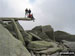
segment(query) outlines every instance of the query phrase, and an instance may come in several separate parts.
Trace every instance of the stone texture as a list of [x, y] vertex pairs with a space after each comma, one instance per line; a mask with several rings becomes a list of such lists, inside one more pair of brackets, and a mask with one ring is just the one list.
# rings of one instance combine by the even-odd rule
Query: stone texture
[[50, 41], [52, 40], [48, 37], [49, 36], [45, 34], [47, 33], [42, 32], [38, 34], [37, 35], [41, 38], [43, 39], [41, 40]]
[[28, 49], [35, 50], [42, 50], [46, 49], [50, 47], [53, 47], [52, 42], [40, 41], [33, 41], [28, 44]]
[[27, 48], [34, 51], [34, 53], [41, 54], [52, 54], [58, 51], [63, 50], [63, 48], [59, 46], [58, 48], [58, 44], [54, 43], [56, 42], [52, 42], [40, 41], [32, 41], [32, 43], [31, 41], [27, 47], [29, 47]]
[[71, 51], [75, 51], [75, 42], [68, 41], [64, 40], [62, 40], [64, 45], [66, 45], [69, 49]]
[[54, 31], [55, 40], [61, 42], [63, 40], [71, 41], [75, 41], [75, 35], [72, 35], [63, 31], [56, 31], [55, 33]]
[[31, 32], [35, 33], [37, 35], [41, 38], [46, 41], [49, 41], [54, 40], [53, 32], [54, 32], [52, 27], [49, 25], [45, 25], [47, 26], [37, 26], [33, 28]]
[[22, 42], [16, 39], [14, 39], [16, 38], [11, 35], [13, 34], [9, 34], [11, 33], [0, 24], [0, 56], [31, 56], [27, 49], [24, 47]]
[[[24, 30], [18, 22], [19, 21], [15, 21], [16, 25], [17, 23], [17, 27], [20, 31], [20, 33], [21, 33], [26, 44], [25, 47], [22, 42], [18, 40], [16, 33], [14, 29], [15, 29], [15, 25], [14, 27], [12, 23], [13, 22], [3, 23], [3, 21], [0, 21], [0, 56], [55, 56], [56, 54], [55, 53], [61, 50], [65, 50], [66, 49], [67, 50], [69, 46], [70, 50], [75, 51], [75, 35], [72, 35], [63, 31], [58, 31], [54, 32], [53, 28], [49, 25], [43, 26], [37, 26], [33, 28], [33, 29], [28, 31], [24, 31]], [[61, 41], [64, 40], [66, 41]], [[54, 41], [55, 40], [57, 41]]]
[[54, 47], [50, 47], [44, 50], [36, 51], [34, 52], [37, 53], [42, 54], [40, 53], [45, 54], [49, 55], [50, 53], [50, 55], [60, 51], [64, 49], [60, 46], [58, 48], [58, 45], [56, 43], [52, 42], [51, 41], [51, 45]]
[[46, 33], [46, 36], [47, 34], [49, 38], [53, 40], [54, 40], [54, 35], [53, 37], [54, 32], [52, 27], [49, 25], [44, 26], [42, 28], [42, 32]]

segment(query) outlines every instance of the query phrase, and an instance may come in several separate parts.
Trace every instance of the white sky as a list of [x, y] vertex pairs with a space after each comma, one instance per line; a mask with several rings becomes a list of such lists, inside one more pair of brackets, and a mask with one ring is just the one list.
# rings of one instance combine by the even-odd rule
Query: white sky
[[36, 18], [35, 22], [29, 21], [25, 22], [27, 21], [20, 21], [20, 23], [23, 27], [25, 30], [31, 29], [36, 26], [41, 25], [50, 25], [54, 28], [55, 32], [56, 30], [60, 30], [65, 31], [72, 34], [75, 34], [75, 0], [0, 0], [0, 17], [24, 17], [24, 12], [25, 8], [30, 8], [31, 9], [33, 14], [34, 14], [35, 20]]

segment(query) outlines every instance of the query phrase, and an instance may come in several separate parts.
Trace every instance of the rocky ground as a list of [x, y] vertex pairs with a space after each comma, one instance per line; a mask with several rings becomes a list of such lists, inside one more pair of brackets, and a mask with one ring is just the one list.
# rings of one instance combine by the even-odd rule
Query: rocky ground
[[[42, 26], [37, 26], [35, 27], [31, 30], [27, 30], [25, 31], [18, 22], [16, 22], [18, 31], [17, 33], [17, 31], [15, 27], [13, 23], [12, 25], [12, 22], [6, 23], [8, 24], [1, 22], [0, 23], [0, 56], [58, 56], [58, 53], [61, 51], [75, 51], [75, 35], [72, 35], [68, 33], [61, 31], [54, 31], [54, 30], [50, 25]], [[22, 40], [18, 38], [19, 36], [23, 37], [24, 42], [23, 44], [23, 41], [20, 41]], [[18, 33], [19, 32], [20, 35], [18, 35]]]

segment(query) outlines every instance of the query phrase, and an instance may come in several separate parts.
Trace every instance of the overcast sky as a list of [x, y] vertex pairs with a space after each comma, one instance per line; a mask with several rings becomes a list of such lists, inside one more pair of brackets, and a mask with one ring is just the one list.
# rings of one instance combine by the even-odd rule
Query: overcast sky
[[54, 28], [55, 32], [56, 30], [60, 30], [65, 31], [72, 34], [75, 34], [75, 0], [0, 0], [0, 17], [24, 17], [24, 12], [25, 8], [30, 8], [31, 9], [33, 14], [34, 14], [35, 20], [36, 18], [35, 22], [31, 21], [32, 22], [28, 21], [27, 22], [25, 21], [20, 21], [20, 23], [26, 31], [27, 30], [29, 29], [29, 30], [36, 26], [41, 25], [50, 25]]

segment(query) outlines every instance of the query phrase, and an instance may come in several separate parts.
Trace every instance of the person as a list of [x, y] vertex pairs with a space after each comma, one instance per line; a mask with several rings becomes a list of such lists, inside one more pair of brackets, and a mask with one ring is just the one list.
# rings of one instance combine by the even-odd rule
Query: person
[[34, 22], [34, 17], [32, 13], [32, 17], [31, 17]]
[[30, 14], [29, 13], [28, 18], [32, 18], [32, 14]]
[[26, 7], [25, 12], [25, 18], [28, 13], [28, 9]]
[[30, 17], [33, 21], [34, 23], [34, 19], [33, 14], [29, 14], [28, 17], [29, 19]]
[[28, 13], [31, 14], [31, 10], [29, 8]]

